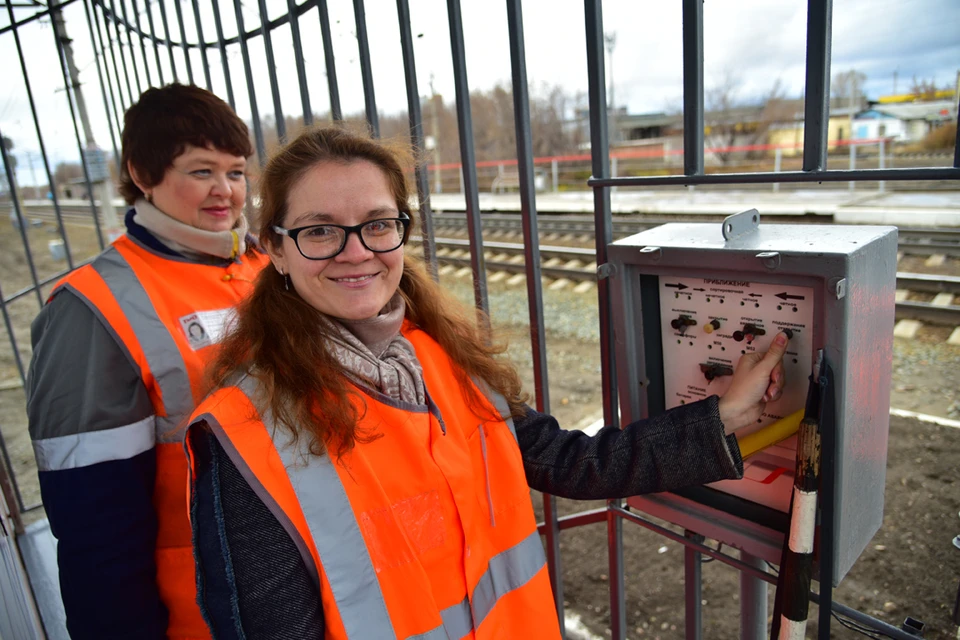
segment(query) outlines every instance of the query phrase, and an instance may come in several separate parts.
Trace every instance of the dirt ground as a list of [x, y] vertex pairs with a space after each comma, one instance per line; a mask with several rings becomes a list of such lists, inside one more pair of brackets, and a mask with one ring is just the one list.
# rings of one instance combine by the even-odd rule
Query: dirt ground
[[[938, 426], [894, 416], [891, 420], [883, 526], [835, 593], [836, 600], [899, 627], [907, 615], [926, 623], [925, 638], [944, 640], [957, 637], [957, 629], [950, 620], [960, 578], [960, 552], [951, 545], [952, 538], [960, 533], [960, 429]], [[596, 290], [587, 293], [545, 292], [550, 408], [565, 428], [583, 428], [601, 416], [599, 349], [584, 327], [595, 326]], [[624, 524], [627, 629], [629, 638], [683, 638], [683, 547], [639, 526]], [[956, 419], [960, 397], [960, 348], [945, 346], [947, 329], [925, 329], [916, 341], [895, 341], [892, 406]], [[564, 531], [560, 537], [565, 604], [594, 633], [602, 637], [609, 626], [609, 582], [605, 524], [595, 524]], [[23, 392], [12, 348], [6, 340], [0, 347], [0, 427], [27, 505], [39, 502], [32, 452], [26, 430]], [[718, 561], [703, 565], [703, 637], [726, 640], [739, 637], [739, 573]], [[529, 341], [522, 318], [526, 313], [521, 292], [499, 283], [489, 288], [495, 325], [512, 340], [510, 354], [529, 388], [533, 390]], [[6, 297], [30, 283], [19, 235], [4, 224], [0, 230], [0, 284]], [[6, 307], [24, 368], [29, 361], [29, 324], [39, 307], [32, 293]], [[30, 230], [31, 246], [41, 280], [67, 266], [52, 259], [46, 243], [55, 237], [47, 226]], [[72, 226], [68, 232], [76, 255], [87, 257], [97, 252], [96, 238], [90, 229]], [[561, 515], [603, 506], [560, 500]], [[448, 276], [444, 281], [469, 300], [469, 281]], [[862, 637], [833, 623], [832, 638]], [[807, 637], [815, 637], [817, 608], [812, 605]], [[945, 268], [960, 274], [958, 261], [950, 261]], [[923, 270], [909, 263], [899, 267], [906, 272]], [[533, 500], [540, 513], [540, 496]]]

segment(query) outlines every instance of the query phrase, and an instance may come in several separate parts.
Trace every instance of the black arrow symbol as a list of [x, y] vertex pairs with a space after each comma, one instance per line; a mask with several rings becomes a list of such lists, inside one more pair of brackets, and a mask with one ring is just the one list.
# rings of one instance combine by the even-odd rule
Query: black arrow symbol
[[702, 292], [706, 291], [706, 289], [700, 288], [694, 288], [694, 291]]
[[747, 295], [754, 297], [762, 297], [762, 294], [758, 294], [752, 293]]
[[786, 292], [783, 292], [775, 295], [782, 300], [794, 299], [795, 300], [802, 300], [806, 298], [804, 296], [800, 296], [787, 294]]
[[687, 285], [681, 284], [683, 283], [673, 284], [668, 284], [670, 283], [664, 285], [667, 287], [676, 288], [680, 290], [682, 290], [688, 288]]

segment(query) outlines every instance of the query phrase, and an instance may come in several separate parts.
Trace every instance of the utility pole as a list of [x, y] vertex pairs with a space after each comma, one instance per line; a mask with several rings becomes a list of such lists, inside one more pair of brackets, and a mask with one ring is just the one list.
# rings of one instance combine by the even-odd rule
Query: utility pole
[[442, 193], [442, 178], [440, 166], [441, 159], [439, 145], [439, 115], [438, 96], [435, 91], [434, 86], [434, 76], [431, 72], [430, 80], [431, 98], [431, 125], [433, 140], [434, 184], [434, 192], [438, 194]]
[[86, 162], [91, 182], [94, 186], [100, 205], [100, 209], [106, 230], [108, 241], [111, 242], [124, 233], [119, 223], [113, 204], [113, 184], [105, 152], [96, 145], [79, 77], [79, 70], [75, 63], [71, 40], [67, 34], [62, 12], [56, 2], [51, 4], [54, 30], [63, 50], [69, 76], [68, 99], [70, 88], [72, 90], [85, 137], [86, 148], [83, 152]]

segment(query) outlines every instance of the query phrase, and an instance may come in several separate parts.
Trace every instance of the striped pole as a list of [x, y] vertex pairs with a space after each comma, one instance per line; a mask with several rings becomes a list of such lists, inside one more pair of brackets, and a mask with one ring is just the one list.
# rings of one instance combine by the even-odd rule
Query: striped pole
[[[823, 364], [823, 354], [820, 350], [811, 378], [804, 417], [798, 431], [797, 458], [791, 512], [788, 546], [781, 568], [783, 575], [783, 588], [779, 634], [779, 640], [804, 640], [808, 614], [810, 585], [812, 573], [817, 511], [817, 490], [820, 473], [821, 443], [819, 424], [820, 403], [819, 378]], [[820, 605], [829, 607], [830, 603]]]

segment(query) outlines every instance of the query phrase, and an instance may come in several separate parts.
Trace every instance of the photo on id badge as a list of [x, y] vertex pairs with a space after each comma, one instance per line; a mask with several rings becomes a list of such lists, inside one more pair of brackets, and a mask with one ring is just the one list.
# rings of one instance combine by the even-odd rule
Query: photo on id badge
[[190, 314], [180, 318], [180, 323], [186, 337], [191, 347], [195, 350], [211, 345], [213, 342], [207, 330], [204, 326], [200, 317], [196, 314]]

